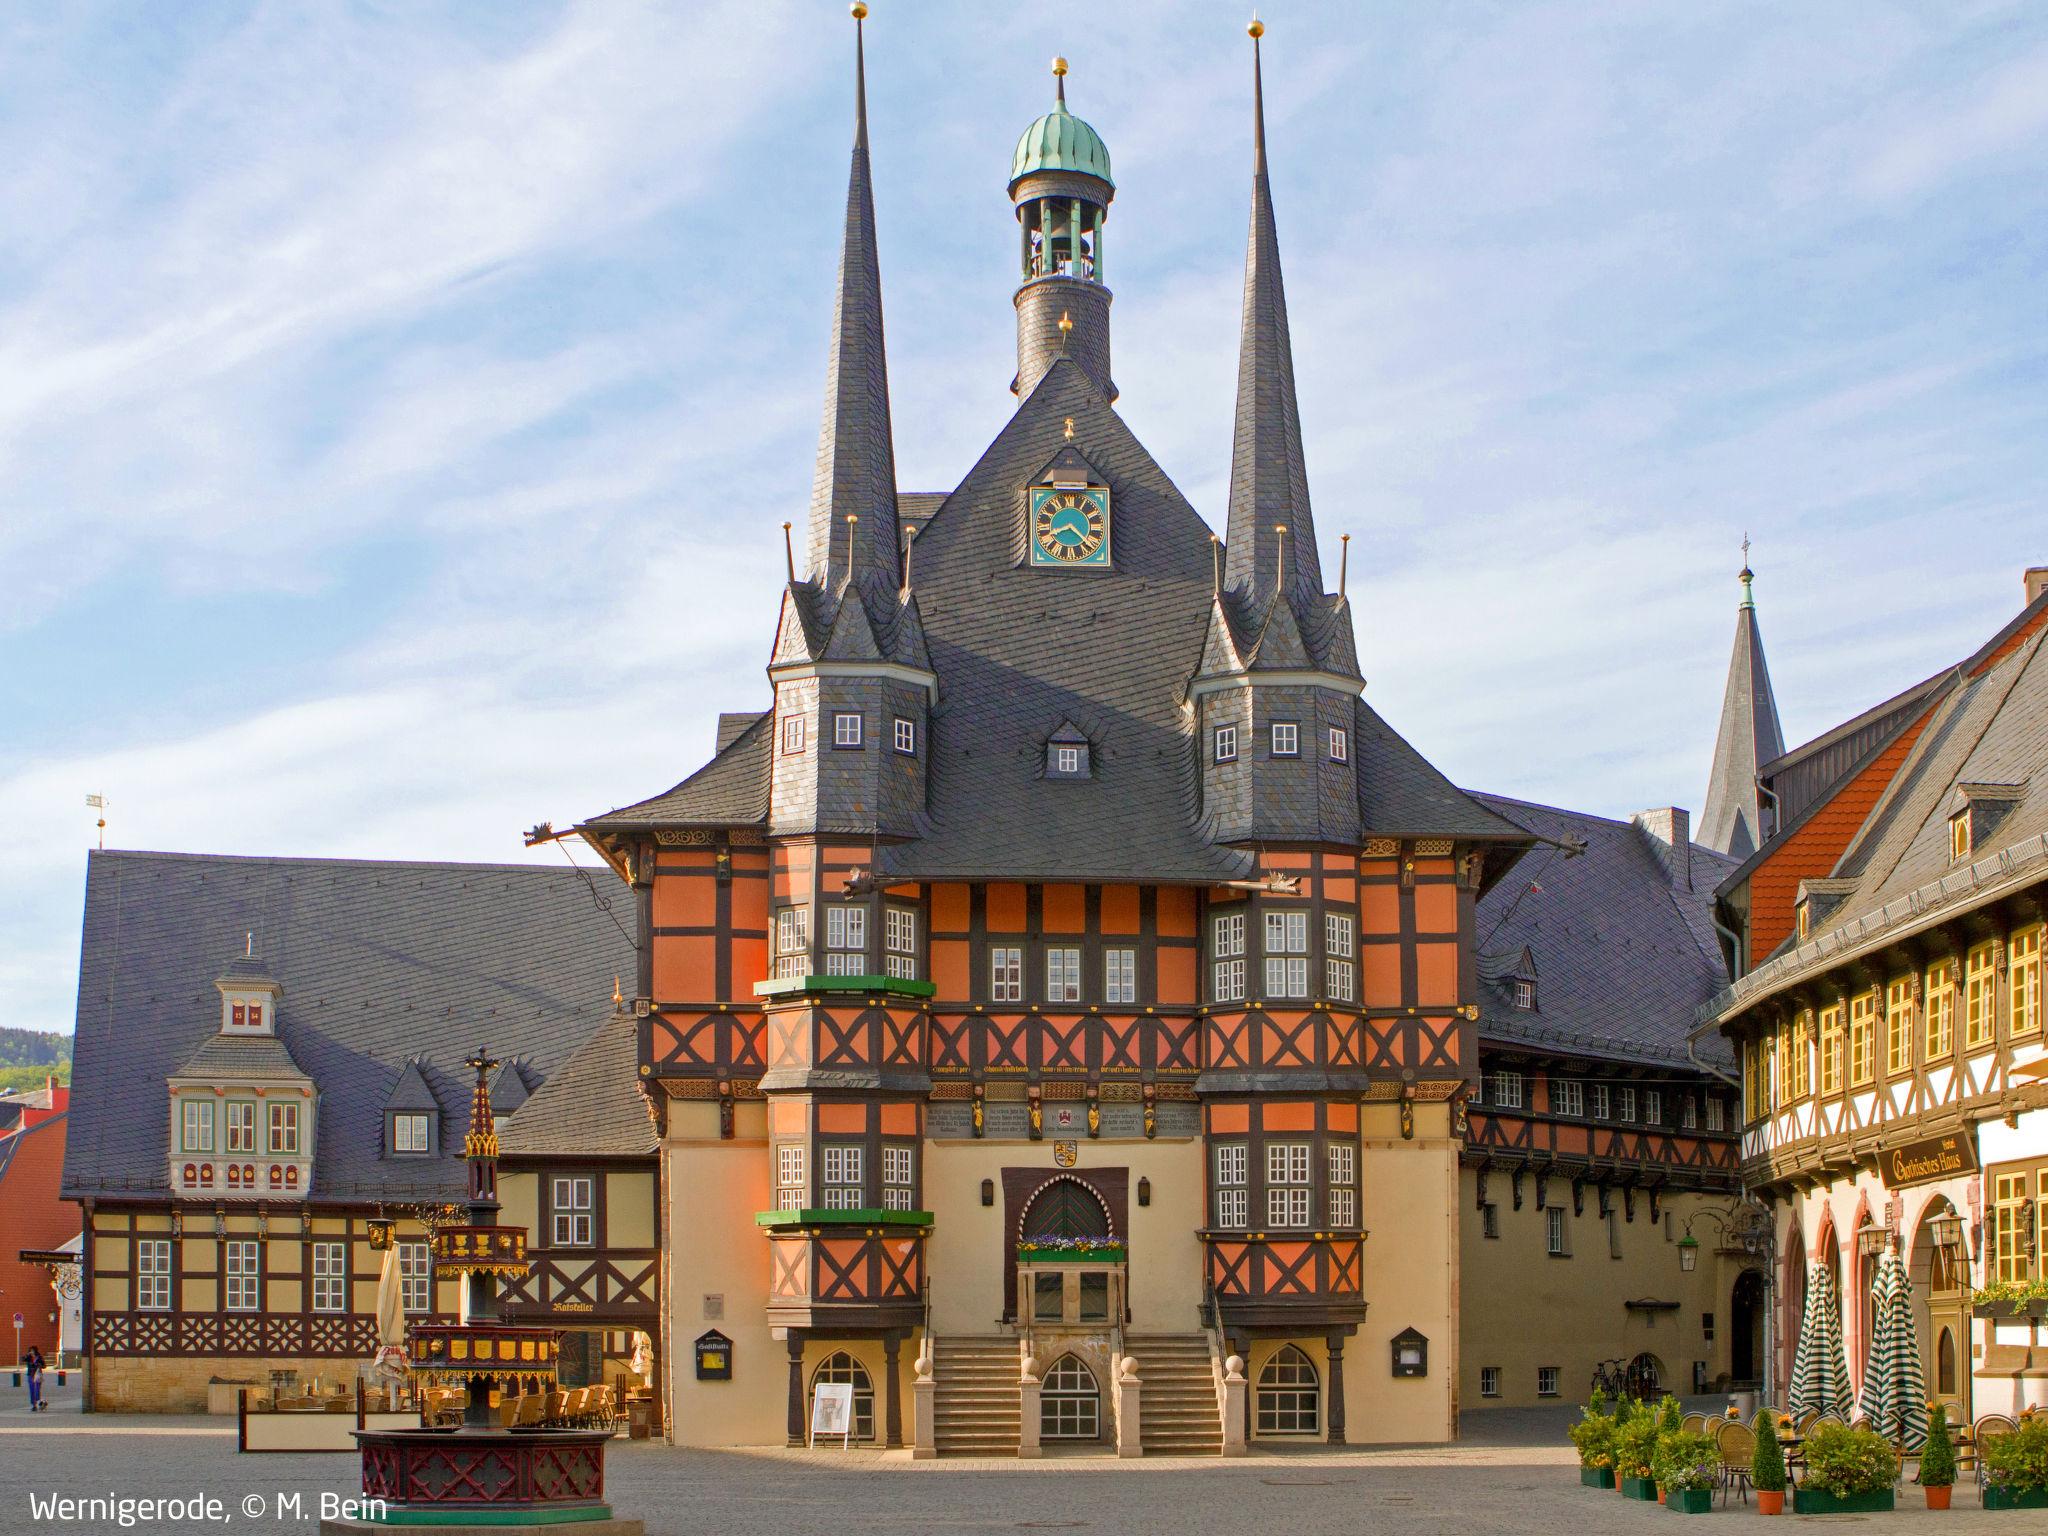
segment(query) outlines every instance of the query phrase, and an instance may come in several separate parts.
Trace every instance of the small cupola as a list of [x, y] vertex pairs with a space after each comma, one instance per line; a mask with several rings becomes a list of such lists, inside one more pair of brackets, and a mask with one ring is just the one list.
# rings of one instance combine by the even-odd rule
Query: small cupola
[[214, 982], [222, 998], [220, 1034], [233, 1036], [266, 1036], [275, 1034], [276, 1009], [281, 996], [281, 985], [254, 954], [252, 933], [245, 940], [244, 955], [233, 958]]

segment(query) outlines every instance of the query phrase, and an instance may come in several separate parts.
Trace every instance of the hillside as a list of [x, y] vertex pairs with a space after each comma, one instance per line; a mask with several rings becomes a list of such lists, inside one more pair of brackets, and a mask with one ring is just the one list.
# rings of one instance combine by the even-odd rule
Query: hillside
[[51, 1074], [66, 1084], [70, 1080], [72, 1041], [71, 1036], [0, 1026], [0, 1092], [40, 1088]]

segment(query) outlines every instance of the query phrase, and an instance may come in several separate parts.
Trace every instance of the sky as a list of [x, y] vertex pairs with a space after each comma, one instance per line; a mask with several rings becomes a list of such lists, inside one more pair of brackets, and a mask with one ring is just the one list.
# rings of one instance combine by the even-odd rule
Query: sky
[[[130, 4], [0, 8], [0, 805], [0, 1025], [70, 1030], [92, 792], [106, 796], [109, 847], [519, 862], [522, 828], [583, 817], [667, 788], [709, 756], [717, 711], [763, 707], [786, 521], [807, 508], [851, 130], [852, 28], [842, 4]], [[1788, 741], [1800, 741], [1969, 652], [2019, 608], [2023, 567], [2047, 562], [2048, 10], [2022, 4], [1274, 4], [1263, 8], [1268, 135], [1315, 516], [1327, 570], [1346, 532], [1367, 698], [1458, 784], [1612, 815], [1703, 798], [1748, 533], [1762, 629]], [[950, 489], [1012, 410], [1014, 233], [1004, 188], [1014, 138], [1051, 100], [1050, 57], [1070, 58], [1069, 102], [1109, 143], [1118, 184], [1108, 239], [1119, 410], [1204, 516], [1223, 525], [1250, 170], [1250, 49], [1236, 5], [872, 2], [867, 71], [898, 471], [903, 490]]]

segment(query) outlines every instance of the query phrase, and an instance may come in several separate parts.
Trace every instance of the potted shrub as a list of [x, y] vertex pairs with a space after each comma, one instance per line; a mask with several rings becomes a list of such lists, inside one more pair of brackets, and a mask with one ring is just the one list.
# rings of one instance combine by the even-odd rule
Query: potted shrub
[[1927, 1507], [1931, 1510], [1949, 1509], [1956, 1472], [1956, 1460], [1952, 1438], [1947, 1421], [1945, 1404], [1929, 1404], [1927, 1437], [1919, 1459], [1918, 1480], [1924, 1488]]
[[2048, 1509], [2048, 1418], [2037, 1416], [2023, 1420], [2013, 1432], [1993, 1438], [1979, 1447], [1986, 1469], [1984, 1504], [1985, 1509]]
[[1804, 1482], [1794, 1490], [1794, 1512], [1801, 1515], [1890, 1511], [1895, 1503], [1893, 1485], [1898, 1473], [1898, 1459], [1889, 1441], [1873, 1431], [1853, 1429], [1837, 1424], [1818, 1423], [1804, 1440], [1808, 1472]]
[[1653, 1464], [1656, 1481], [1667, 1507], [1681, 1513], [1710, 1513], [1712, 1492], [1719, 1475], [1720, 1459], [1714, 1438], [1702, 1433], [1677, 1431], [1660, 1438]]
[[1652, 1463], [1658, 1439], [1658, 1419], [1652, 1411], [1638, 1410], [1615, 1428], [1614, 1449], [1616, 1475], [1624, 1497], [1655, 1502], [1656, 1489], [1652, 1471]]
[[1596, 1389], [1591, 1402], [1582, 1408], [1580, 1419], [1569, 1427], [1568, 1434], [1580, 1458], [1582, 1485], [1605, 1489], [1614, 1486], [1613, 1456], [1614, 1418], [1607, 1412], [1605, 1395]]
[[1756, 1494], [1756, 1507], [1760, 1515], [1778, 1515], [1782, 1513], [1785, 1489], [1787, 1485], [1787, 1471], [1774, 1417], [1766, 1415], [1762, 1418], [1757, 1428], [1751, 1467], [1751, 1481]]

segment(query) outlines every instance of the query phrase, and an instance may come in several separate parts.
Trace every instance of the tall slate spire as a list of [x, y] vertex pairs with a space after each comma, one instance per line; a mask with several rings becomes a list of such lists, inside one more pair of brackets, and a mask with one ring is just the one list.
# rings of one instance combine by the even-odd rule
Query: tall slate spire
[[[1323, 587], [1307, 483], [1284, 290], [1266, 158], [1260, 43], [1264, 28], [1256, 19], [1249, 30], [1254, 44], [1254, 170], [1251, 215], [1242, 308], [1240, 358], [1226, 541], [1226, 585], [1247, 587], [1258, 598], [1278, 588], [1322, 594]], [[1285, 537], [1274, 531], [1285, 524]]]
[[856, 4], [856, 120], [823, 413], [809, 520], [807, 548], [810, 578], [833, 590], [854, 570], [862, 579], [881, 578], [891, 589], [901, 583], [900, 548], [875, 217], [868, 146], [862, 23], [867, 8]]
[[1740, 574], [1742, 595], [1707, 794], [1702, 813], [1699, 840], [1703, 845], [1738, 858], [1746, 858], [1762, 845], [1766, 832], [1757, 780], [1759, 768], [1784, 754], [1784, 746], [1778, 712], [1769, 678], [1753, 598], [1753, 573], [1746, 563]]

